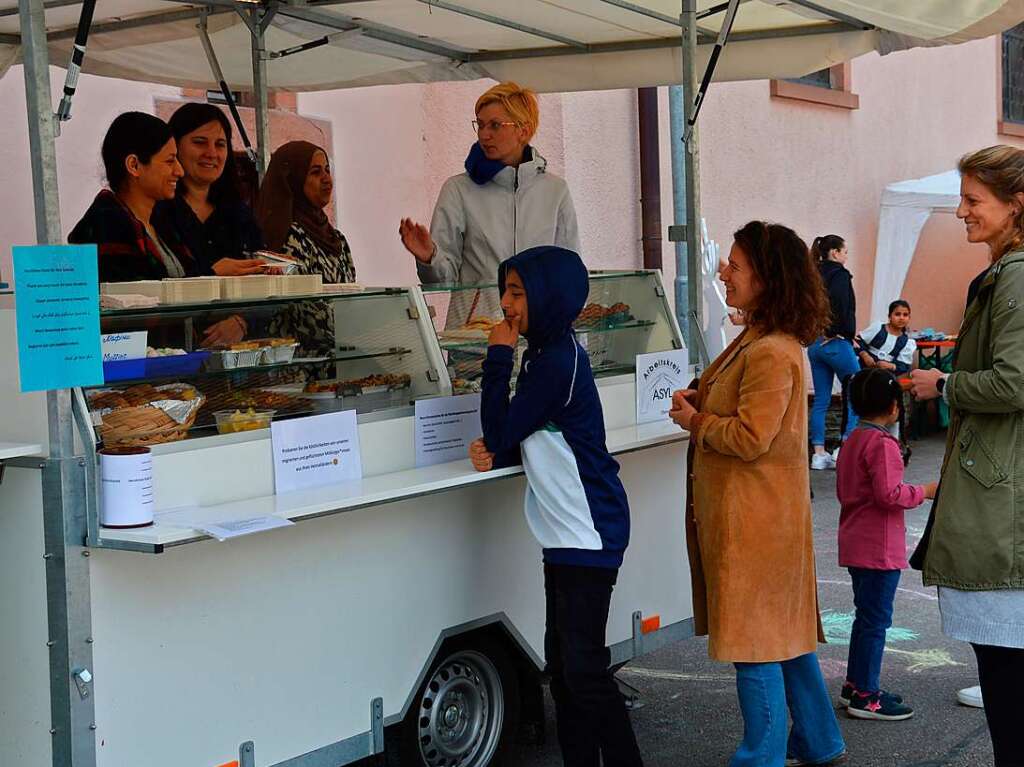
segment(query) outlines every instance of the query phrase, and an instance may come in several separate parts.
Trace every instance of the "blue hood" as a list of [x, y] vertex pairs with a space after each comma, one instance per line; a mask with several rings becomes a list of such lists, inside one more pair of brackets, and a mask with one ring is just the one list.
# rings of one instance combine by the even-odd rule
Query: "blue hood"
[[[483, 185], [489, 182], [502, 170], [507, 166], [501, 161], [488, 159], [480, 146], [479, 142], [475, 142], [472, 147], [465, 161], [464, 166], [470, 178], [478, 185]], [[527, 162], [533, 159], [532, 147], [528, 146], [524, 150], [523, 161]]]
[[544, 346], [568, 334], [586, 302], [589, 292], [588, 273], [579, 255], [573, 251], [553, 246], [540, 246], [523, 251], [501, 263], [498, 276], [500, 293], [504, 294], [506, 275], [509, 269], [514, 269], [522, 280], [527, 297], [529, 329], [525, 335], [531, 345]]

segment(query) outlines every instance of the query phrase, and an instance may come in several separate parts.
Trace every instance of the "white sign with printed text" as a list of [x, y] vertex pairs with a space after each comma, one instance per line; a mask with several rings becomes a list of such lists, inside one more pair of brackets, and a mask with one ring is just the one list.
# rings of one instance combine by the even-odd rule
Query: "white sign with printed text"
[[459, 395], [461, 396], [429, 398], [415, 401], [415, 443], [417, 468], [468, 458], [469, 444], [482, 435], [480, 416], [481, 394]]
[[677, 390], [686, 388], [690, 381], [688, 354], [687, 350], [682, 349], [636, 355], [636, 422], [640, 424], [666, 420], [671, 407], [672, 393]]
[[275, 492], [279, 494], [304, 489], [354, 480], [362, 478], [361, 456], [356, 411], [345, 411], [275, 422], [271, 424], [272, 444], [274, 464]]

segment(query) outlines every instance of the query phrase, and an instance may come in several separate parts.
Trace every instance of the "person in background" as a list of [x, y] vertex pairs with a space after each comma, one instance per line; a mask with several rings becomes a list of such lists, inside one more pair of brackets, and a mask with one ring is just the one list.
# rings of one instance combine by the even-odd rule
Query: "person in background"
[[[853, 346], [853, 341], [856, 334], [856, 301], [850, 272], [845, 268], [848, 253], [845, 241], [837, 235], [829, 234], [815, 239], [810, 250], [815, 259], [831, 305], [831, 322], [821, 337], [814, 341], [808, 349], [814, 390], [813, 404], [810, 416], [810, 437], [814, 452], [811, 461], [811, 469], [818, 470], [835, 468], [836, 456], [825, 451], [825, 426], [826, 414], [831, 402], [833, 381], [836, 376], [842, 385], [860, 369], [858, 358]], [[844, 394], [843, 400], [846, 407], [842, 437], [844, 442], [858, 421]]]
[[[193, 255], [199, 275], [238, 276], [267, 273], [268, 265], [248, 255], [262, 249], [262, 236], [251, 209], [241, 201], [238, 188], [238, 173], [231, 148], [232, 130], [230, 122], [219, 108], [211, 104], [190, 102], [178, 108], [168, 121], [178, 148], [178, 157], [184, 171], [173, 200], [157, 202], [153, 215], [157, 230], [163, 235], [179, 238]], [[239, 342], [250, 332], [249, 323], [255, 317], [236, 314], [215, 323], [204, 330], [200, 343], [205, 347]]]
[[852, 432], [840, 454], [837, 465], [837, 493], [841, 506], [838, 536], [839, 566], [849, 569], [856, 610], [850, 641], [846, 680], [839, 695], [851, 718], [890, 721], [909, 719], [915, 712], [899, 697], [880, 688], [880, 676], [887, 630], [891, 625], [894, 601], [902, 570], [908, 567], [904, 511], [919, 506], [927, 498], [934, 498], [937, 482], [924, 486], [905, 485], [901, 447], [888, 429], [899, 420], [902, 390], [892, 372], [876, 367], [859, 372], [850, 380], [848, 396], [859, 419], [859, 427]]
[[202, 275], [234, 276], [265, 273], [268, 265], [249, 256], [263, 247], [263, 238], [252, 211], [240, 198], [235, 157], [232, 151], [232, 125], [222, 110], [212, 104], [191, 102], [178, 108], [168, 121], [178, 148], [178, 158], [184, 171], [173, 200], [159, 203], [155, 209], [159, 227], [168, 226], [173, 228], [190, 250]]
[[[807, 404], [803, 346], [812, 343], [829, 323], [829, 306], [819, 273], [804, 241], [788, 227], [753, 220], [736, 232], [727, 265], [721, 274], [728, 305], [745, 313], [746, 328], [701, 376], [697, 389], [674, 392], [670, 418], [690, 434], [686, 522], [696, 633], [709, 635], [708, 652], [715, 661], [735, 663], [737, 692], [744, 723], [743, 739], [730, 761], [730, 767], [779, 767], [783, 765], [826, 765], [844, 757], [845, 746], [816, 656], [817, 641], [824, 641], [818, 610], [809, 480], [806, 464]], [[787, 734], [787, 707], [794, 721]]]
[[159, 202], [173, 199], [184, 172], [177, 156], [177, 145], [168, 124], [154, 116], [140, 112], [126, 112], [115, 118], [106, 132], [101, 151], [108, 187], [100, 191], [82, 218], [68, 235], [68, 242], [75, 244], [93, 243], [97, 244], [99, 280], [104, 283], [196, 276], [198, 272], [193, 255], [173, 231], [158, 232], [152, 220], [154, 209]]
[[977, 659], [985, 713], [993, 745], [995, 767], [1024, 767], [1020, 730], [1024, 717], [1024, 548], [1020, 544], [1024, 521], [1024, 452], [1019, 443], [1024, 424], [1024, 150], [1008, 146], [994, 146], [963, 156], [957, 165], [961, 175], [961, 200], [955, 215], [965, 222], [967, 242], [987, 244], [993, 263], [978, 285], [958, 333], [952, 374], [935, 369], [912, 371], [915, 396], [922, 399], [944, 397], [951, 413], [939, 492], [925, 532], [910, 564], [923, 570], [923, 584], [937, 586], [944, 634], [972, 645]]
[[[297, 274], [321, 274], [324, 283], [355, 283], [356, 272], [351, 251], [344, 235], [330, 223], [324, 210], [332, 201], [333, 181], [330, 163], [323, 149], [307, 141], [291, 141], [274, 151], [260, 191], [257, 219], [263, 232], [266, 248], [293, 257], [297, 262]], [[334, 351], [334, 315], [327, 301], [288, 306], [270, 322], [273, 335], [296, 337], [305, 354], [328, 355]]]
[[[476, 101], [473, 128], [477, 137], [465, 161], [465, 173], [450, 177], [441, 188], [429, 228], [406, 217], [401, 220], [398, 233], [405, 248], [415, 257], [419, 276], [424, 284], [470, 284], [492, 282], [501, 262], [530, 247], [555, 245], [579, 253], [580, 247], [576, 215], [567, 182], [548, 171], [546, 159], [530, 144], [540, 124], [539, 104], [534, 92], [507, 81], [491, 88]], [[500, 314], [500, 307], [495, 304], [476, 308], [479, 315]], [[458, 317], [460, 323], [470, 318]]]
[[916, 343], [909, 335], [907, 330], [911, 315], [911, 307], [905, 300], [899, 299], [890, 304], [888, 310], [888, 322], [873, 323], [858, 334], [859, 357], [864, 368], [877, 368], [894, 373], [897, 377], [906, 375], [913, 365], [913, 357], [916, 350]]
[[[563, 761], [569, 767], [638, 767], [643, 763], [623, 699], [610, 670], [611, 656], [606, 644], [606, 627], [612, 593], [629, 539], [629, 507], [616, 462], [607, 450], [602, 407], [586, 351], [579, 345], [571, 328], [587, 300], [589, 285], [587, 270], [577, 253], [554, 247], [537, 247], [518, 254], [501, 265], [498, 277], [504, 320], [491, 331], [484, 369], [481, 415], [483, 438], [472, 443], [469, 456], [478, 471], [522, 463], [527, 479], [525, 509], [528, 525], [543, 549], [546, 604], [545, 651]], [[510, 384], [520, 332], [529, 341], [512, 397]]]

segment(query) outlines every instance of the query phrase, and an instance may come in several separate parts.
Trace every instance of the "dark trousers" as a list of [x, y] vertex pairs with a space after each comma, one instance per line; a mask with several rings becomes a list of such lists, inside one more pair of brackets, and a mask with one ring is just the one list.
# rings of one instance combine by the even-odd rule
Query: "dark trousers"
[[555, 706], [558, 737], [565, 767], [599, 767], [602, 757], [605, 767], [631, 767], [643, 765], [624, 701], [610, 670], [610, 653], [606, 646], [606, 627], [612, 592], [618, 573], [616, 569], [544, 564], [546, 604], [545, 654]]
[[1021, 728], [1024, 723], [1024, 649], [1019, 649], [973, 644], [973, 648], [976, 654], [985, 712], [993, 745], [995, 767], [1024, 767], [1024, 742], [1021, 735]]
[[850, 567], [849, 571], [854, 592], [855, 618], [852, 628], [849, 649], [847, 679], [860, 693], [873, 693], [880, 691], [880, 675], [887, 629], [891, 626], [895, 594], [901, 575], [900, 570], [878, 570]]

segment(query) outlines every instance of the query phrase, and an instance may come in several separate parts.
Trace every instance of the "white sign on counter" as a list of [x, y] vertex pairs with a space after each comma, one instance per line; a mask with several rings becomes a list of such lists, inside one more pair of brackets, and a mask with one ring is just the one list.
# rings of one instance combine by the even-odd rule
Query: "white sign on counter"
[[467, 458], [470, 442], [482, 436], [480, 417], [481, 394], [471, 394], [449, 397], [431, 398], [415, 401], [415, 433], [416, 467], [423, 467]]
[[636, 355], [636, 420], [638, 424], [666, 420], [671, 406], [672, 393], [677, 390], [686, 388], [690, 381], [688, 367], [688, 352], [684, 349]]
[[356, 411], [350, 410], [271, 423], [272, 442], [274, 461], [275, 493], [283, 493], [363, 478]]
[[138, 331], [134, 332], [120, 332], [101, 335], [102, 358], [103, 362], [141, 359], [146, 358], [147, 354], [148, 331]]

